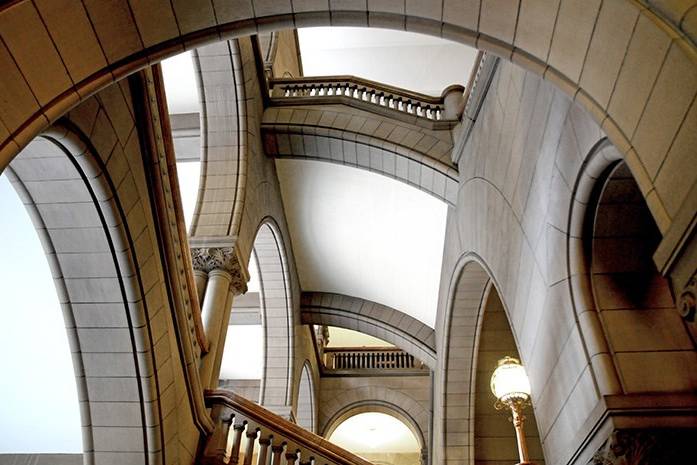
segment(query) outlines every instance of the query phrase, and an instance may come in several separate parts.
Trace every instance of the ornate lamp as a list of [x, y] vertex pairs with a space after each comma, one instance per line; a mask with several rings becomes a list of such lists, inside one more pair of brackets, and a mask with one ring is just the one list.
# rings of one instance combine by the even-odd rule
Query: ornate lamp
[[519, 465], [532, 464], [528, 459], [528, 452], [523, 427], [525, 417], [522, 413], [523, 409], [530, 404], [530, 397], [531, 391], [529, 382], [524, 368], [517, 359], [507, 356], [498, 361], [498, 365], [492, 376], [490, 386], [497, 399], [494, 407], [498, 410], [509, 408], [512, 412], [512, 419], [515, 429], [520, 461]]

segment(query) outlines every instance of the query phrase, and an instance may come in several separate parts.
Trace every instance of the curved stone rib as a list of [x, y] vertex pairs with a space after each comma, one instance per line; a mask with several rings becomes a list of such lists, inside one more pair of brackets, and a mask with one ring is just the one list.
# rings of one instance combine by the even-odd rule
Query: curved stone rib
[[450, 132], [426, 129], [386, 117], [376, 115], [343, 105], [313, 105], [277, 108], [271, 107], [264, 112], [262, 131], [267, 155], [282, 158], [311, 159], [346, 165], [373, 171], [406, 183], [454, 206], [456, 199], [458, 171], [451, 161], [453, 142]]
[[358, 331], [384, 340], [393, 344], [421, 360], [432, 369], [436, 366], [435, 333], [433, 329], [410, 316], [392, 308], [370, 301], [355, 297], [338, 294], [319, 292], [303, 292], [301, 298], [301, 315], [303, 324], [313, 324], [335, 326]]

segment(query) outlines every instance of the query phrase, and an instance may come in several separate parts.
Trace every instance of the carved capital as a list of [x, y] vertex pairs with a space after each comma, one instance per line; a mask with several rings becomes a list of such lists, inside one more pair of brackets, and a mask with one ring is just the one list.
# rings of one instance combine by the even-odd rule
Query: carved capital
[[201, 248], [191, 248], [192, 262], [194, 270], [209, 273], [215, 270], [222, 270], [228, 273], [231, 277], [231, 286], [235, 294], [238, 295], [245, 293], [247, 289], [248, 274], [241, 264], [235, 249], [228, 247], [201, 247]]
[[697, 312], [697, 276], [693, 276], [684, 288], [681, 293], [678, 305], [678, 309], [681, 316], [686, 320], [694, 323]]
[[650, 464], [665, 465], [677, 463], [690, 463], [695, 457], [695, 452], [692, 447], [695, 431], [694, 429], [625, 429], [613, 431], [610, 436], [592, 458], [588, 465], [637, 465]]

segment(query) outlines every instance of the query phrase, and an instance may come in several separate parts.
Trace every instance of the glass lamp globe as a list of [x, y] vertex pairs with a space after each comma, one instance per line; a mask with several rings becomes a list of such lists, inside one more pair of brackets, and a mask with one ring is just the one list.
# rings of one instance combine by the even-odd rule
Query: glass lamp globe
[[529, 381], [524, 368], [517, 359], [508, 356], [498, 361], [498, 365], [492, 376], [490, 385], [493, 393], [499, 401], [504, 402], [515, 399], [525, 401], [530, 399], [531, 390]]

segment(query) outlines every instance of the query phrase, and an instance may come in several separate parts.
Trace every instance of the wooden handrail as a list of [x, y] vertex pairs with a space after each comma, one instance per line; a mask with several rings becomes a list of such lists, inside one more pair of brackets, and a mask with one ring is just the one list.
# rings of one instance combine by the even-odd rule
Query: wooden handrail
[[[284, 464], [305, 464], [314, 459], [314, 465], [373, 465], [373, 464], [337, 446], [325, 439], [260, 406], [253, 402], [226, 390], [205, 391], [206, 405], [212, 408], [216, 423], [216, 430], [207, 443], [202, 456], [197, 463], [215, 465], [238, 462], [238, 457], [230, 457], [227, 451], [231, 449], [234, 453], [240, 449], [240, 444], [235, 442], [240, 434], [233, 435], [233, 444], [227, 444], [230, 430], [244, 431], [249, 440], [258, 441], [260, 445], [272, 446], [271, 451], [275, 454], [282, 454]], [[251, 461], [251, 457], [245, 457], [245, 463]], [[285, 450], [277, 448], [285, 445]]]

